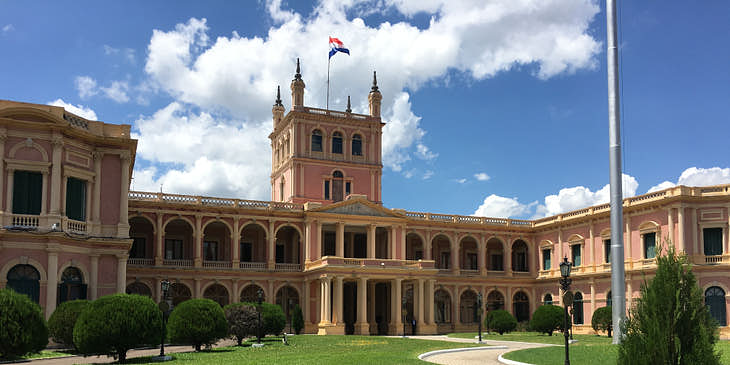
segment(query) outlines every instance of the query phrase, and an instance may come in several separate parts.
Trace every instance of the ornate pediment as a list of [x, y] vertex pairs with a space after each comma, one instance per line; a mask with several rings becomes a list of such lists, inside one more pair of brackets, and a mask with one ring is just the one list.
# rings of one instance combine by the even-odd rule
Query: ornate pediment
[[346, 201], [325, 207], [319, 209], [316, 211], [323, 213], [337, 214], [382, 217], [401, 217], [400, 215], [378, 205], [358, 199], [354, 201]]

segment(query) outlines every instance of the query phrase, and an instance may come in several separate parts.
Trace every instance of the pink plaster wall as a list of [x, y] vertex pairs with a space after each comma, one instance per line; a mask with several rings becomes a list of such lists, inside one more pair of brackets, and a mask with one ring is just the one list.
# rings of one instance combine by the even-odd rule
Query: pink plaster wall
[[102, 160], [101, 187], [101, 218], [102, 224], [117, 224], [119, 221], [119, 209], [121, 189], [121, 162], [118, 155], [105, 154]]

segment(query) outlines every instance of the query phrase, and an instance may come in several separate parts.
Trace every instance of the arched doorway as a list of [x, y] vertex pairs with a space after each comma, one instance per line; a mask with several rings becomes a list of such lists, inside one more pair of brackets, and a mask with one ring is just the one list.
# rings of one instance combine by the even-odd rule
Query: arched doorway
[[574, 296], [573, 305], [573, 324], [584, 324], [583, 296], [581, 292], [576, 292]]
[[127, 286], [125, 290], [126, 294], [133, 294], [145, 296], [150, 297], [152, 297], [152, 292], [150, 288], [145, 284], [141, 282], [133, 282]]
[[177, 218], [171, 221], [165, 226], [164, 249], [164, 258], [166, 265], [181, 266], [193, 266], [193, 228], [186, 220]]
[[243, 289], [240, 296], [240, 302], [251, 303], [257, 303], [258, 299], [258, 291], [261, 290], [263, 294], [262, 300], [265, 301], [266, 297], [265, 293], [261, 287], [255, 284], [250, 284]]
[[725, 293], [723, 289], [717, 286], [713, 286], [708, 288], [705, 292], [705, 303], [708, 307], [711, 316], [717, 321], [720, 326], [726, 326], [726, 304]]
[[528, 261], [528, 247], [524, 240], [518, 239], [513, 243], [512, 248], [512, 270], [518, 272], [529, 272]]
[[423, 259], [424, 250], [423, 243], [422, 239], [417, 234], [413, 233], [408, 233], [406, 236], [406, 259], [411, 260], [416, 260]]
[[435, 320], [436, 324], [442, 324], [451, 323], [451, 301], [449, 293], [445, 290], [439, 288], [434, 294]]
[[250, 223], [241, 230], [240, 247], [240, 262], [249, 263], [264, 263], [267, 261], [266, 244], [266, 231], [258, 224], [254, 223]]
[[551, 294], [549, 293], [544, 295], [543, 304], [546, 305], [552, 305], [553, 303], [553, 298]]
[[174, 283], [170, 285], [168, 292], [169, 299], [171, 297], [173, 306], [175, 306], [187, 300], [191, 299], [192, 295], [190, 290], [185, 284], [179, 283]]
[[153, 224], [146, 218], [141, 216], [136, 216], [129, 219], [129, 223], [130, 227], [129, 232], [129, 237], [133, 239], [133, 243], [129, 253], [129, 259], [150, 259], [154, 258], [153, 250], [154, 232]]
[[504, 298], [502, 294], [497, 290], [493, 290], [488, 294], [487, 299], [487, 310], [491, 311], [496, 310], [504, 309]]
[[227, 225], [220, 221], [208, 223], [204, 228], [203, 239], [202, 257], [204, 262], [204, 266], [212, 265], [212, 267], [216, 267], [217, 263], [224, 262], [230, 262], [231, 252], [231, 235]]
[[487, 261], [488, 271], [504, 271], [504, 248], [503, 244], [498, 238], [492, 238], [487, 241], [486, 257]]
[[228, 291], [223, 285], [219, 284], [212, 284], [204, 291], [203, 298], [210, 299], [216, 302], [222, 307], [229, 304], [229, 296]]
[[287, 323], [291, 323], [291, 316], [293, 312], [295, 305], [299, 305], [299, 297], [298, 293], [294, 287], [288, 285], [280, 288], [277, 292], [276, 296], [275, 303], [281, 307], [284, 312], [286, 316]]
[[25, 264], [19, 264], [11, 268], [7, 275], [7, 287], [14, 290], [18, 293], [27, 295], [32, 300], [37, 303], [39, 303], [40, 286], [40, 274], [36, 268], [31, 265]]
[[286, 226], [280, 228], [276, 233], [275, 263], [300, 264], [300, 242], [299, 232], [294, 228], [290, 226]]
[[460, 242], [459, 247], [459, 251], [460, 269], [465, 270], [472, 270], [474, 271], [479, 269], [478, 264], [478, 244], [476, 240], [472, 237], [464, 237]]
[[461, 294], [460, 299], [460, 322], [463, 324], [473, 324], [477, 323], [477, 306], [476, 308], [477, 294], [472, 290], [466, 290]]
[[61, 282], [58, 287], [58, 299], [60, 303], [67, 301], [81, 299], [86, 299], [87, 295], [87, 286], [83, 282], [83, 277], [81, 272], [77, 267], [70, 266], [63, 271], [61, 278]]
[[529, 300], [527, 294], [519, 290], [513, 297], [513, 311], [516, 318], [518, 322], [529, 321]]
[[449, 239], [444, 235], [439, 234], [432, 239], [432, 258], [435, 262], [436, 268], [443, 270], [447, 270], [451, 268], [451, 247]]

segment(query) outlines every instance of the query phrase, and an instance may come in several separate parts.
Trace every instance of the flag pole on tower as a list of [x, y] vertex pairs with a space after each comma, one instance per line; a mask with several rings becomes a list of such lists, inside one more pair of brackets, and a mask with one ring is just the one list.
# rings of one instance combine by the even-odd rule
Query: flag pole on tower
[[327, 81], [326, 104], [326, 109], [329, 110], [329, 100], [330, 78], [330, 61], [332, 56], [338, 52], [342, 52], [349, 55], [349, 49], [345, 48], [344, 44], [337, 38], [329, 37], [329, 46], [330, 48], [328, 60]]

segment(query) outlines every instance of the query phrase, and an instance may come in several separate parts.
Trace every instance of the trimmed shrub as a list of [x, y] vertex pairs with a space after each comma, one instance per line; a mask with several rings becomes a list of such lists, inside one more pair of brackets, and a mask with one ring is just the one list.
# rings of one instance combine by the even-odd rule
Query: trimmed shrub
[[242, 344], [243, 339], [250, 336], [255, 336], [256, 334], [258, 323], [258, 315], [255, 307], [247, 303], [234, 303], [225, 306], [223, 309], [228, 325], [228, 333], [236, 339], [239, 346]]
[[513, 331], [517, 326], [517, 321], [513, 315], [508, 312], [504, 310], [495, 310], [490, 312], [485, 320], [485, 324], [492, 330], [499, 333], [500, 335]]
[[530, 325], [531, 329], [534, 331], [547, 334], [547, 335], [552, 336], [553, 332], [563, 328], [565, 317], [563, 308], [555, 305], [542, 305], [534, 312]]
[[202, 345], [210, 345], [227, 336], [228, 330], [228, 325], [223, 310], [219, 304], [209, 299], [191, 299], [181, 303], [174, 309], [169, 318], [167, 328], [168, 334], [171, 341], [177, 343], [184, 343], [193, 345], [196, 351], [200, 351]]
[[623, 339], [618, 348], [618, 364], [701, 364], [705, 365], [720, 364], [720, 359], [715, 344], [717, 340], [717, 325], [704, 302], [704, 297], [691, 270], [688, 258], [685, 254], [677, 255], [671, 243], [667, 252], [656, 257], [657, 267], [655, 277], [641, 285], [641, 295], [629, 312], [627, 319], [622, 322], [621, 328]]
[[262, 316], [263, 328], [264, 334], [271, 335], [280, 335], [284, 329], [286, 325], [286, 317], [281, 307], [277, 305], [268, 303], [262, 303]]
[[48, 324], [50, 337], [56, 342], [62, 344], [68, 348], [76, 349], [73, 340], [73, 333], [74, 327], [79, 316], [84, 309], [86, 309], [90, 302], [82, 299], [82, 300], [67, 301], [60, 304], [53, 313], [49, 319]]
[[0, 289], [0, 358], [11, 358], [41, 351], [45, 348], [48, 342], [48, 330], [40, 306], [25, 295], [18, 293], [11, 289]]
[[73, 341], [78, 351], [85, 355], [106, 355], [118, 358], [120, 362], [126, 362], [126, 352], [131, 349], [146, 345], [157, 344], [161, 340], [162, 322], [162, 314], [155, 303], [150, 298], [138, 295], [122, 294], [112, 294], [98, 299], [89, 303], [86, 309], [82, 311], [77, 320], [73, 332]]
[[607, 336], [610, 337], [612, 336], [612, 309], [611, 305], [606, 307], [602, 307], [597, 309], [593, 314], [591, 322], [592, 327], [597, 333], [603, 331], [607, 332]]
[[298, 335], [304, 327], [304, 323], [302, 310], [299, 304], [295, 305], [291, 320], [292, 322], [292, 326], [296, 334]]

